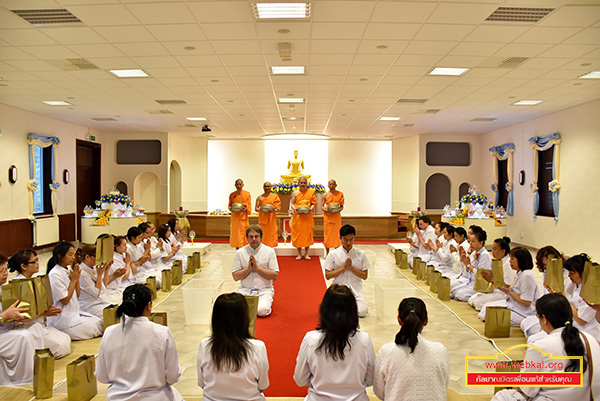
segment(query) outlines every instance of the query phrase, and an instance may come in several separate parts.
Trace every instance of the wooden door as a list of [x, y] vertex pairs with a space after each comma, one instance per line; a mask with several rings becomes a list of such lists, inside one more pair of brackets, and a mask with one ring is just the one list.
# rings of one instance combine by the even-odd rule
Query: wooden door
[[101, 146], [100, 144], [79, 140], [77, 140], [76, 148], [77, 146], [76, 157], [77, 169], [76, 173], [77, 181], [77, 239], [81, 242], [81, 219], [84, 207], [88, 205], [95, 207], [95, 201], [100, 199], [101, 194], [100, 189], [101, 167]]

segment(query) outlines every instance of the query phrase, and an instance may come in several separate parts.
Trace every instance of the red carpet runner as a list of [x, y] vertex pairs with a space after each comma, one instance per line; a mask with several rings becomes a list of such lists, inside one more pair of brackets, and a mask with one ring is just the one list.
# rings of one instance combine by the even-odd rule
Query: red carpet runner
[[307, 387], [299, 388], [293, 380], [293, 375], [297, 353], [303, 338], [306, 332], [316, 328], [318, 321], [318, 309], [326, 288], [320, 263], [318, 257], [313, 256], [311, 260], [296, 261], [294, 257], [278, 257], [278, 261], [280, 270], [278, 278], [274, 283], [275, 291], [272, 314], [268, 317], [258, 319], [256, 329], [256, 338], [266, 343], [270, 366], [269, 374], [270, 386], [265, 392], [265, 396], [276, 397], [304, 397], [307, 393]]

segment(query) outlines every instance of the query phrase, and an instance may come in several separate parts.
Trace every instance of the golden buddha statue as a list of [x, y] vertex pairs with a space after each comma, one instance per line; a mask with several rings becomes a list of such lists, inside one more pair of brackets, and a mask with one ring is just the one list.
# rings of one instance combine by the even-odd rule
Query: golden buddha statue
[[294, 159], [288, 160], [288, 166], [289, 174], [281, 175], [282, 183], [286, 184], [290, 184], [296, 182], [300, 176], [304, 176], [309, 180], [311, 176], [301, 172], [304, 170], [304, 163], [302, 159], [298, 159], [298, 150], [294, 150]]

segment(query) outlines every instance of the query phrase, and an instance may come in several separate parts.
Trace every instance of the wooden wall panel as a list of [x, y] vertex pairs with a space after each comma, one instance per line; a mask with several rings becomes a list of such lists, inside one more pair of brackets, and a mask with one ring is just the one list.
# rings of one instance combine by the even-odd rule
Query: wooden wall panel
[[32, 224], [29, 219], [20, 219], [16, 220], [12, 220], [0, 221], [0, 232], [2, 233], [0, 236], [0, 252], [6, 256], [10, 256], [17, 252], [18, 250], [32, 247], [33, 239], [33, 233]]
[[71, 242], [76, 240], [76, 214], [74, 213], [59, 215], [59, 237], [61, 241], [67, 241]]

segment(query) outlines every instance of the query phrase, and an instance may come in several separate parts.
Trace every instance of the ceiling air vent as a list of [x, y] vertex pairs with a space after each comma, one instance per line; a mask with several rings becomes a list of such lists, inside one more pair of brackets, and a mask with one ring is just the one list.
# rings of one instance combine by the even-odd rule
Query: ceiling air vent
[[476, 67], [483, 68], [493, 68], [514, 69], [518, 67], [530, 58], [526, 57], [517, 57], [513, 56], [511, 57], [491, 57]]
[[487, 17], [485, 21], [492, 22], [515, 22], [536, 23], [555, 10], [552, 8], [528, 8], [506, 7], [500, 7]]
[[99, 68], [87, 60], [83, 58], [68, 58], [70, 59], [65, 59], [49, 60], [49, 62], [55, 65], [61, 69], [69, 71], [76, 70], [95, 70]]
[[416, 124], [403, 124], [402, 127], [412, 127]]
[[187, 104], [186, 101], [179, 99], [170, 100], [166, 99], [168, 100], [154, 100], [158, 103], [162, 105], [170, 105]]
[[158, 114], [175, 114], [171, 111], [166, 109], [161, 109], [157, 110], [146, 110], [147, 113], [155, 115]]
[[426, 109], [422, 110], [418, 110], [412, 113], [413, 114], [436, 114], [440, 111], [442, 111], [439, 109]]
[[403, 103], [416, 104], [420, 104], [424, 103], [429, 99], [414, 99], [406, 98], [402, 98], [397, 100], [397, 103]]
[[65, 9], [40, 9], [34, 10], [10, 10], [15, 14], [33, 25], [69, 24], [78, 23], [83, 22], [74, 15]]
[[102, 122], [117, 121], [116, 119], [107, 117], [100, 117], [96, 118], [90, 118], [93, 120], [98, 122]]
[[196, 125], [192, 124], [182, 124], [184, 125], [179, 125], [176, 127], [184, 128], [188, 128], [197, 127]]
[[495, 120], [498, 118], [475, 118], [470, 120], [472, 122], [490, 122]]

